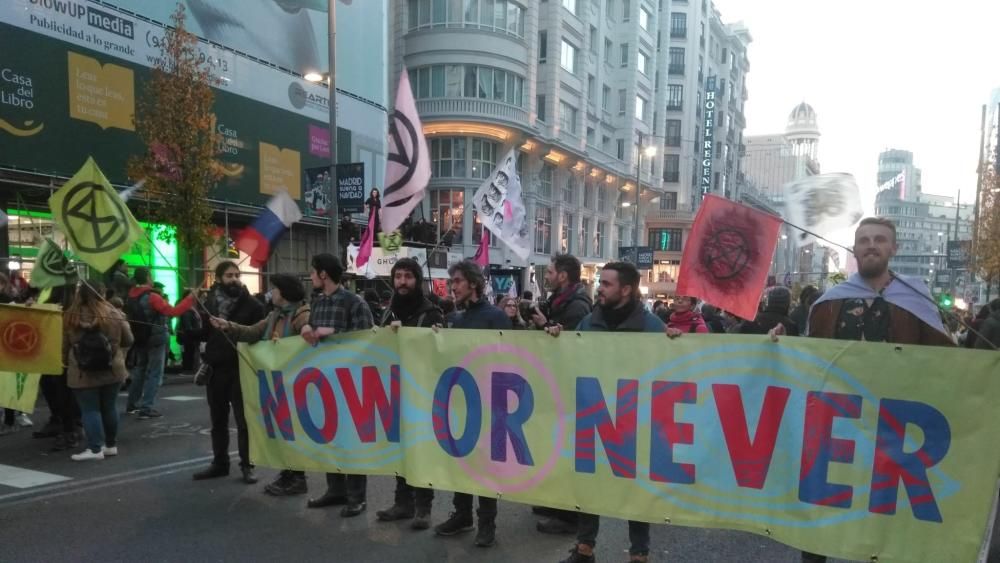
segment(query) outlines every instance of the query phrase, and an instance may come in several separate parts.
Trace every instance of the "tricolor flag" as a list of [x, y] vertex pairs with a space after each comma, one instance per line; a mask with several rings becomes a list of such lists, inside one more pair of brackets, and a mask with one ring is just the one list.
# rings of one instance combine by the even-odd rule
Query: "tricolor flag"
[[406, 69], [401, 74], [395, 102], [395, 107], [389, 121], [389, 149], [385, 174], [386, 184], [382, 198], [383, 203], [382, 208], [381, 227], [383, 232], [391, 233], [397, 229], [421, 201], [431, 174], [429, 154]]
[[268, 259], [277, 242], [293, 223], [301, 220], [302, 214], [296, 202], [285, 192], [278, 192], [268, 203], [263, 212], [250, 226], [243, 230], [236, 241], [236, 248], [250, 255], [252, 267], [260, 268]]

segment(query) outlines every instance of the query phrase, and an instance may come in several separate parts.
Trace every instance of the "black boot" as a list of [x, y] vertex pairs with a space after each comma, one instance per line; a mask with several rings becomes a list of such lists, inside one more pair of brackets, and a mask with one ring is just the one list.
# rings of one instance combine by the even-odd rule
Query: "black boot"
[[381, 510], [375, 513], [379, 521], [391, 521], [414, 518], [415, 511], [412, 505], [408, 506], [398, 502], [386, 510]]
[[478, 528], [475, 540], [475, 545], [478, 547], [490, 547], [494, 546], [496, 542], [495, 533], [495, 517], [479, 517]]
[[348, 503], [347, 495], [340, 495], [334, 494], [328, 489], [323, 495], [317, 498], [308, 500], [307, 505], [308, 508], [322, 508], [337, 505], [344, 505]]
[[366, 510], [366, 501], [360, 501], [358, 502], [350, 502], [345, 506], [342, 509], [340, 513], [341, 517], [354, 517], [359, 515]]
[[230, 471], [228, 465], [224, 465], [213, 463], [207, 468], [201, 471], [197, 472], [192, 476], [194, 480], [203, 480], [228, 476]]

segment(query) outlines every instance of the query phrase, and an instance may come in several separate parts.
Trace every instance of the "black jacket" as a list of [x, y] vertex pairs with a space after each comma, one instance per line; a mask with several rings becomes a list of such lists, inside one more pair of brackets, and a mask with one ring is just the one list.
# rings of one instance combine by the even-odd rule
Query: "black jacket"
[[554, 306], [558, 294], [554, 293], [547, 303], [547, 309], [544, 313], [550, 322], [562, 325], [564, 329], [574, 330], [586, 316], [590, 314], [593, 308], [593, 304], [584, 284], [577, 284], [572, 293], [568, 298]]
[[479, 329], [510, 330], [512, 326], [510, 319], [498, 308], [489, 304], [485, 298], [481, 298], [479, 301], [469, 304], [465, 310], [458, 312], [452, 319], [450, 328], [463, 329]]
[[766, 334], [779, 323], [784, 325], [788, 336], [799, 336], [800, 332], [798, 326], [791, 318], [778, 312], [763, 311], [759, 313], [754, 321], [744, 321], [735, 326], [732, 333], [741, 334]]
[[381, 326], [388, 326], [395, 321], [400, 321], [404, 327], [421, 327], [428, 328], [434, 325], [444, 325], [444, 317], [440, 309], [424, 297], [420, 306], [412, 314], [407, 317], [400, 317], [390, 304], [381, 320]]
[[[214, 328], [209, 321], [207, 314], [202, 311], [202, 323], [201, 340], [207, 342], [203, 356], [204, 361], [217, 371], [239, 372], [239, 360], [234, 341], [230, 340], [224, 333]], [[265, 317], [264, 308], [244, 287], [241, 293], [227, 318], [234, 323], [242, 325], [254, 325]], [[217, 284], [210, 293], [205, 305], [213, 316], [218, 316], [219, 312], [216, 298], [217, 292], [222, 289]]]
[[978, 329], [982, 337], [977, 337], [974, 348], [988, 350], [992, 350], [991, 343], [1000, 349], [1000, 311], [993, 311], [990, 316], [983, 320]]

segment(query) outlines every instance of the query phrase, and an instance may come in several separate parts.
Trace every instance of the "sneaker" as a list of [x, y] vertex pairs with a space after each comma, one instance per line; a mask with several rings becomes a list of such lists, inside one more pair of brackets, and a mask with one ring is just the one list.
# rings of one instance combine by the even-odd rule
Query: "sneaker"
[[130, 415], [137, 414], [140, 410], [137, 406], [127, 405], [125, 411], [125, 415]]
[[113, 457], [118, 455], [118, 450], [117, 446], [108, 447], [106, 446], [101, 450], [105, 457]]
[[493, 522], [486, 523], [480, 522], [475, 540], [475, 545], [478, 547], [493, 547], [496, 543], [495, 532], [496, 528]]
[[415, 513], [414, 508], [402, 506], [402, 505], [395, 504], [388, 509], [377, 511], [376, 514], [378, 520], [387, 522], [391, 521], [414, 518]]
[[430, 515], [430, 511], [418, 511], [411, 522], [410, 527], [414, 530], [425, 530], [429, 528], [431, 523]]
[[163, 417], [163, 415], [159, 412], [154, 409], [150, 408], [148, 409], [139, 409], [137, 418], [140, 420], [144, 420]]
[[466, 532], [473, 531], [475, 528], [472, 515], [455, 512], [450, 514], [449, 519], [435, 527], [435, 534], [442, 536], [451, 536]]
[[18, 413], [15, 417], [15, 425], [21, 428], [25, 428], [32, 427], [33, 423], [29, 417], [26, 413]]
[[71, 455], [71, 459], [74, 461], [79, 461], [102, 460], [106, 458], [103, 451], [96, 453], [89, 449], [87, 449], [82, 452], [78, 454]]
[[585, 555], [579, 552], [578, 547], [575, 546], [570, 549], [570, 556], [559, 563], [596, 563], [596, 557], [592, 553], [589, 555]]

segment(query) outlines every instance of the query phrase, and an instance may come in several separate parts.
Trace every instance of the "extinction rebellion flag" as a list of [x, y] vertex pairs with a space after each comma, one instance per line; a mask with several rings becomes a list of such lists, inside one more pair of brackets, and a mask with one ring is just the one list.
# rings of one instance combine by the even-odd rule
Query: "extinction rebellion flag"
[[717, 196], [707, 195], [704, 200], [694, 222], [689, 240], [684, 249], [677, 286], [677, 295], [696, 297], [745, 319], [755, 319], [760, 297], [766, 285], [769, 265], [775, 249], [782, 219]]
[[49, 288], [67, 285], [77, 274], [76, 270], [65, 256], [62, 250], [49, 238], [45, 238], [41, 247], [34, 267], [31, 271], [30, 286], [38, 288]]

